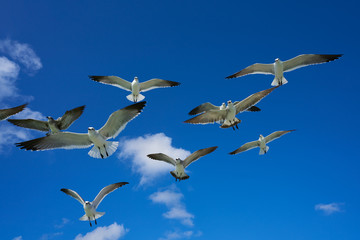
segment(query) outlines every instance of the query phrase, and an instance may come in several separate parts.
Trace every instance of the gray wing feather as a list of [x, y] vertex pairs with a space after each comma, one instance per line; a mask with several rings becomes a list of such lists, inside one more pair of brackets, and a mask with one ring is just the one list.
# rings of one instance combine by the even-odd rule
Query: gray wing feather
[[218, 121], [224, 120], [226, 116], [227, 110], [225, 109], [221, 110], [210, 110], [199, 115], [190, 119], [186, 120], [185, 123], [197, 124], [201, 124], [214, 123]]
[[274, 132], [271, 134], [265, 137], [266, 144], [267, 143], [268, 143], [280, 137], [285, 134], [296, 130], [287, 130], [285, 131], [278, 131]]
[[59, 148], [65, 149], [86, 148], [93, 144], [88, 135], [89, 134], [83, 134], [67, 132], [61, 132], [47, 136], [23, 142], [18, 143], [14, 144], [22, 149], [36, 151], [43, 150], [47, 150]]
[[84, 110], [85, 106], [81, 106], [70, 110], [65, 112], [65, 113], [61, 118], [57, 120], [58, 124], [60, 130], [64, 130], [70, 127], [74, 121], [78, 119], [82, 114]]
[[92, 203], [95, 209], [96, 209], [101, 202], [108, 194], [112, 192], [118, 188], [122, 187], [124, 185], [128, 184], [128, 182], [119, 182], [107, 186], [102, 189], [95, 198]]
[[167, 80], [164, 80], [155, 78], [150, 80], [149, 80], [145, 82], [140, 83], [140, 91], [143, 92], [149, 91], [149, 90], [157, 88], [172, 87], [180, 85], [180, 84], [181, 83]]
[[176, 161], [172, 158], [165, 154], [161, 153], [157, 153], [153, 154], [148, 154], [147, 156], [152, 159], [155, 160], [157, 160], [169, 163], [170, 164], [175, 166], [176, 165]]
[[209, 102], [205, 103], [204, 103], [196, 107], [189, 112], [189, 115], [195, 115], [206, 111], [213, 110], [219, 110], [220, 108], [220, 106], [216, 106], [212, 104]]
[[32, 119], [8, 119], [9, 122], [17, 126], [42, 131], [50, 131], [50, 129], [47, 121], [44, 121]]
[[3, 120], [4, 120], [9, 117], [22, 111], [27, 105], [28, 104], [24, 104], [13, 108], [3, 109], [0, 110], [0, 121]]
[[146, 103], [145, 101], [137, 103], [128, 106], [122, 109], [116, 111], [112, 113], [105, 124], [99, 131], [102, 136], [106, 138], [114, 138], [124, 129], [128, 122], [129, 122], [133, 119], [140, 114]]
[[217, 146], [213, 146], [215, 147], [211, 147], [203, 149], [198, 150], [193, 153], [184, 160], [183, 164], [184, 168], [185, 168], [193, 162], [194, 162], [200, 158], [212, 152], [217, 149]]
[[73, 190], [69, 189], [62, 188], [61, 191], [74, 198], [79, 201], [83, 206], [85, 202], [79, 194]]
[[266, 96], [279, 86], [278, 86], [267, 89], [253, 94], [241, 101], [234, 104], [236, 109], [236, 114], [245, 111], [259, 102]]
[[284, 72], [292, 71], [293, 70], [306, 66], [310, 65], [323, 63], [333, 61], [341, 57], [343, 55], [341, 54], [336, 55], [322, 54], [303, 54], [283, 62], [283, 66]]
[[243, 76], [250, 74], [275, 74], [274, 69], [274, 65], [272, 64], [266, 64], [256, 63], [252, 65], [251, 65], [244, 69], [234, 74], [227, 77], [226, 77], [227, 79], [240, 77]]
[[259, 142], [257, 140], [255, 141], [249, 142], [243, 145], [239, 148], [234, 151], [229, 153], [230, 154], [232, 155], [237, 154], [241, 152], [242, 152], [255, 148], [259, 146]]
[[90, 76], [88, 77], [94, 81], [114, 86], [128, 91], [131, 91], [131, 83], [119, 77], [115, 76]]

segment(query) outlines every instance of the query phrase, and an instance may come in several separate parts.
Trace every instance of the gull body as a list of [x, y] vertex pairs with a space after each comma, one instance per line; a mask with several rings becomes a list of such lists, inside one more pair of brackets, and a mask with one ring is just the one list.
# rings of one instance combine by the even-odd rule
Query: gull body
[[255, 63], [236, 73], [225, 78], [235, 78], [243, 76], [250, 74], [269, 74], [276, 75], [271, 85], [274, 86], [283, 85], [289, 82], [284, 78], [283, 73], [286, 72], [292, 71], [299, 68], [315, 64], [319, 64], [336, 60], [342, 56], [342, 54], [333, 55], [329, 54], [303, 54], [295, 57], [286, 61], [282, 61], [278, 58], [276, 58], [274, 63], [270, 64]]
[[106, 213], [104, 212], [96, 212], [97, 208], [103, 199], [110, 193], [118, 188], [123, 186], [124, 185], [128, 184], [128, 182], [118, 182], [120, 183], [115, 183], [107, 186], [102, 189], [95, 198], [92, 202], [88, 201], [84, 201], [82, 197], [76, 192], [74, 190], [62, 188], [61, 191], [74, 198], [79, 201], [82, 205], [85, 213], [79, 220], [84, 221], [89, 221], [90, 225], [91, 226], [92, 226], [91, 221], [94, 220], [96, 225], [97, 223], [96, 219], [100, 218], [101, 217]]
[[94, 81], [114, 86], [122, 89], [131, 92], [131, 94], [125, 97], [130, 101], [135, 102], [141, 101], [146, 97], [141, 94], [141, 92], [144, 92], [157, 88], [172, 87], [180, 85], [180, 83], [172, 81], [164, 80], [155, 78], [144, 82], [139, 83], [138, 77], [134, 77], [134, 80], [131, 82], [125, 80], [119, 77], [115, 76], [90, 76], [88, 77]]
[[116, 137], [125, 127], [131, 120], [138, 116], [144, 107], [146, 102], [140, 102], [128, 106], [112, 113], [105, 124], [101, 129], [97, 130], [90, 126], [87, 133], [83, 133], [61, 132], [43, 137], [15, 144], [22, 149], [30, 150], [34, 151], [55, 149], [58, 148], [66, 149], [87, 148], [94, 145], [92, 149], [88, 153], [91, 157], [98, 158], [106, 158], [112, 155], [116, 150], [120, 142], [108, 141], [108, 139]]

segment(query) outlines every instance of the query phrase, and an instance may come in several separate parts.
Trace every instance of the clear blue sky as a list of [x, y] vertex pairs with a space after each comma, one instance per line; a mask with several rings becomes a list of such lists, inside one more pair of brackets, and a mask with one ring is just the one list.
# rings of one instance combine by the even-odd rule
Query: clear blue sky
[[[75, 132], [86, 132], [89, 126], [100, 128], [112, 112], [131, 104], [125, 97], [128, 92], [91, 81], [87, 75], [116, 75], [128, 80], [138, 75], [140, 81], [157, 78], [181, 82], [181, 86], [168, 89], [157, 89], [144, 93], [147, 104], [142, 114], [129, 123], [117, 139], [122, 144], [114, 155], [106, 159], [94, 159], [87, 155], [89, 149], [34, 152], [17, 149], [13, 143], [42, 136], [42, 133], [13, 127], [5, 121], [0, 122], [0, 191], [0, 235], [2, 239], [32, 240], [89, 239], [110, 234], [109, 240], [125, 239], [288, 240], [317, 240], [360, 239], [359, 134], [359, 81], [358, 73], [360, 6], [356, 1], [187, 1], [22, 1], [1, 1], [0, 16], [0, 61], [9, 64], [0, 67], [0, 108], [13, 107], [29, 101], [28, 115], [59, 117], [67, 110], [86, 104], [85, 112], [68, 130]], [[238, 101], [253, 93], [269, 88], [273, 77], [264, 75], [252, 75], [229, 80], [223, 78], [253, 63], [272, 63], [276, 57], [285, 60], [304, 53], [345, 54], [334, 62], [299, 69], [285, 74], [288, 84], [278, 88], [257, 105], [262, 112], [240, 114], [240, 130], [221, 129], [216, 125], [192, 125], [183, 123], [191, 109], [205, 101], [218, 105], [228, 100]], [[220, 146], [216, 151], [194, 163], [188, 169], [189, 179], [176, 184], [166, 165], [154, 161], [145, 165], [144, 153], [134, 151], [133, 144], [154, 152], [163, 147], [173, 152], [192, 152], [202, 148]], [[78, 220], [84, 213], [78, 202], [61, 192], [61, 187], [75, 190], [85, 199], [91, 201], [102, 187], [121, 180], [131, 183], [110, 194], [97, 209], [106, 213], [98, 222], [98, 228]], [[268, 155], [258, 156], [258, 149], [232, 156], [227, 154], [246, 142], [256, 140], [259, 134], [267, 135], [275, 130], [297, 129], [270, 144]], [[24, 51], [13, 53], [20, 45]]]

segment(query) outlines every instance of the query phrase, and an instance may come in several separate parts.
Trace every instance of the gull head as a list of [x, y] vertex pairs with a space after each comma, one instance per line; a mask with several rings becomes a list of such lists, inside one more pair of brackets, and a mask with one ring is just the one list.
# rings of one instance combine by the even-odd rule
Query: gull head
[[181, 163], [181, 159], [180, 158], [176, 158], [175, 160], [177, 164]]
[[89, 201], [85, 201], [85, 205], [90, 205], [91, 203]]
[[275, 62], [277, 62], [281, 59], [277, 58], [276, 57]]
[[88, 132], [94, 132], [96, 130], [92, 127], [88, 127]]
[[222, 109], [226, 107], [225, 103], [222, 103], [221, 107], [220, 105], [220, 109]]
[[49, 121], [54, 120], [51, 116], [48, 116], [46, 117]]
[[259, 137], [259, 139], [263, 139], [264, 138], [262, 134], [260, 134]]
[[227, 101], [228, 105], [229, 104], [233, 102], [230, 100]]
[[138, 81], [138, 77], [136, 76], [135, 75], [134, 80]]

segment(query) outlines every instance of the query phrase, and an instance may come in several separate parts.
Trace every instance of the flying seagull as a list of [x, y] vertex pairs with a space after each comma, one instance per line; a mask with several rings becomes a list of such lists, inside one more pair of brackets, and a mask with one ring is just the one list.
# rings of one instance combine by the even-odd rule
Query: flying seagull
[[151, 154], [147, 155], [150, 159], [156, 160], [163, 161], [175, 166], [175, 170], [174, 171], [170, 171], [171, 175], [175, 178], [175, 181], [180, 180], [178, 181], [184, 180], [189, 178], [189, 177], [185, 172], [185, 168], [193, 162], [206, 155], [212, 152], [216, 149], [217, 149], [217, 146], [213, 147], [211, 147], [203, 149], [198, 150], [183, 160], [179, 158], [174, 159], [166, 155], [167, 154], [159, 153]]
[[48, 116], [46, 121], [37, 120], [33, 119], [9, 119], [8, 121], [13, 124], [21, 127], [33, 129], [41, 131], [48, 131], [47, 135], [57, 133], [70, 127], [74, 121], [78, 119], [82, 114], [85, 107], [86, 106], [82, 106], [66, 111], [64, 115], [55, 120], [52, 117]]
[[44, 137], [18, 143], [15, 144], [22, 149], [30, 150], [34, 151], [55, 149], [58, 148], [66, 149], [87, 148], [94, 145], [92, 149], [87, 153], [94, 158], [106, 158], [112, 155], [117, 149], [119, 142], [107, 141], [108, 139], [117, 137], [120, 132], [124, 129], [128, 122], [135, 118], [141, 111], [144, 107], [146, 102], [138, 102], [140, 103], [133, 104], [112, 113], [105, 124], [101, 129], [97, 130], [92, 127], [88, 127], [88, 133], [83, 133], [61, 132]]
[[283, 135], [293, 131], [296, 131], [294, 130], [289, 130], [285, 131], [277, 131], [265, 137], [264, 137], [261, 135], [260, 135], [258, 140], [246, 143], [239, 148], [229, 154], [233, 155], [242, 152], [258, 147], [260, 148], [259, 155], [261, 155], [266, 154], [269, 149], [269, 146], [265, 145], [268, 143], [282, 136]]
[[296, 69], [310, 65], [323, 63], [332, 61], [340, 58], [343, 54], [332, 55], [326, 54], [303, 54], [283, 62], [278, 58], [275, 59], [275, 63], [270, 64], [266, 64], [256, 63], [234, 74], [227, 77], [227, 79], [241, 77], [250, 74], [271, 74], [276, 76], [270, 85], [275, 86], [286, 84], [288, 81], [284, 77], [282, 73], [292, 71]]
[[0, 109], [0, 121], [3, 120], [7, 119], [7, 118], [20, 112], [28, 105], [26, 104], [25, 104], [12, 108], [4, 109]]
[[[227, 102], [228, 104], [225, 109], [211, 109], [199, 115], [185, 121], [185, 123], [198, 124], [206, 124], [211, 123], [218, 122], [222, 123], [221, 128], [227, 128], [232, 127], [235, 131], [235, 127], [238, 128], [238, 124], [242, 121], [235, 117], [239, 113], [246, 111], [253, 106], [270, 93], [278, 87], [274, 87], [269, 89], [264, 90], [251, 95], [242, 101], [238, 101], [234, 103], [230, 100]], [[195, 107], [191, 112], [197, 112]]]
[[96, 210], [98, 206], [105, 197], [110, 193], [118, 188], [123, 186], [124, 185], [128, 184], [128, 182], [118, 182], [120, 183], [115, 183], [107, 186], [102, 189], [95, 198], [92, 202], [86, 201], [84, 201], [82, 197], [76, 192], [74, 190], [62, 188], [61, 191], [65, 193], [79, 201], [83, 206], [85, 213], [86, 214], [79, 219], [79, 220], [83, 221], [87, 221], [87, 219], [92, 227], [91, 220], [95, 220], [95, 224], [97, 225], [97, 223], [96, 219], [100, 218], [101, 217], [106, 213], [104, 212], [97, 212]]
[[146, 97], [139, 93], [144, 92], [157, 88], [172, 87], [180, 85], [180, 83], [178, 82], [171, 81], [154, 78], [149, 80], [145, 82], [139, 83], [138, 77], [135, 77], [133, 81], [131, 82], [125, 80], [119, 77], [115, 76], [90, 76], [88, 77], [94, 81], [99, 82], [104, 84], [108, 84], [114, 86], [131, 92], [131, 94], [125, 97], [130, 101], [135, 102], [141, 101]]

